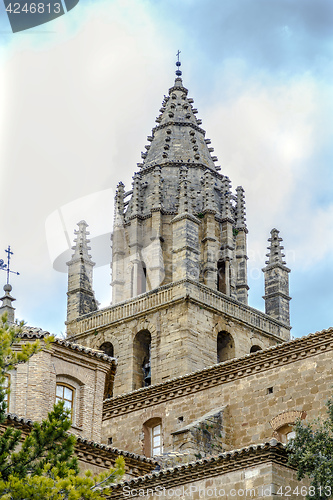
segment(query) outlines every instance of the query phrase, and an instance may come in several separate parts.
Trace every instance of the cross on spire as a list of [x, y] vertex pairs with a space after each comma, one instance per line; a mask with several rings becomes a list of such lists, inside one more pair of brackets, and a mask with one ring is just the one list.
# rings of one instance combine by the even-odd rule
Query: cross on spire
[[177, 69], [175, 73], [177, 77], [181, 77], [182, 73], [182, 70], [181, 72], [179, 68], [181, 65], [181, 61], [180, 63], [179, 57], [181, 52], [182, 51], [178, 50], [176, 56], [177, 56], [177, 60], [176, 65], [178, 69]]
[[5, 264], [3, 259], [0, 259], [0, 270], [5, 270], [7, 273], [7, 286], [9, 283], [9, 279], [10, 273], [12, 273], [17, 275], [21, 274], [10, 269], [10, 259], [12, 254], [13, 256], [13, 252], [11, 252], [10, 246], [7, 247], [9, 248], [4, 251], [7, 253], [7, 264]]

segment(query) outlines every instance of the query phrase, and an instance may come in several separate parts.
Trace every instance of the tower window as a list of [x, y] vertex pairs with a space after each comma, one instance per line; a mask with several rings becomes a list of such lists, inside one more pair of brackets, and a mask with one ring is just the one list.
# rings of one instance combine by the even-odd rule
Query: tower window
[[146, 387], [151, 385], [151, 336], [149, 330], [145, 330], [138, 332], [134, 340], [133, 349], [133, 353], [134, 357], [133, 362], [133, 390], [138, 389], [142, 387]]
[[226, 277], [225, 262], [223, 261], [218, 261], [217, 266], [218, 270], [217, 271], [217, 289], [219, 292], [226, 293]]
[[162, 454], [162, 428], [161, 424], [158, 424], [151, 429], [152, 438], [151, 445], [151, 455], [153, 456], [157, 456]]
[[235, 353], [234, 342], [232, 337], [228, 332], [224, 331], [218, 333], [217, 340], [217, 363], [219, 363], [235, 357]]
[[70, 410], [72, 419], [73, 419], [74, 407], [74, 396], [75, 392], [73, 388], [69, 386], [60, 384], [57, 384], [56, 389], [56, 404], [60, 401], [64, 401], [64, 408]]

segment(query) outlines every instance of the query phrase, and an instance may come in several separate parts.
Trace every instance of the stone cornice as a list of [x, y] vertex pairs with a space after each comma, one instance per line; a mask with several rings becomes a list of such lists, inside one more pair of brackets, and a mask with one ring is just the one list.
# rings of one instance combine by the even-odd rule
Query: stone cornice
[[201, 480], [235, 471], [244, 469], [266, 463], [275, 463], [286, 467], [288, 458], [286, 450], [284, 446], [273, 438], [270, 442], [262, 444], [254, 445], [244, 448], [224, 453], [208, 458], [166, 469], [157, 472], [153, 472], [142, 477], [124, 481], [113, 486], [113, 490], [109, 498], [115, 499], [120, 498], [124, 498], [124, 492], [123, 488], [126, 486], [131, 489], [143, 489], [159, 487], [167, 489]]
[[103, 421], [116, 416], [155, 405], [161, 402], [165, 402], [239, 379], [256, 374], [306, 358], [311, 357], [319, 353], [333, 350], [333, 328], [297, 339], [247, 355], [241, 358], [227, 361], [196, 372], [145, 388], [141, 389], [104, 401], [103, 414]]
[[119, 321], [130, 321], [152, 311], [167, 307], [188, 297], [190, 301], [213, 311], [224, 314], [234, 321], [243, 323], [278, 341], [281, 341], [281, 329], [290, 330], [288, 326], [277, 320], [259, 311], [200, 283], [187, 279], [164, 285], [139, 296], [94, 312], [86, 314], [67, 324], [70, 330], [72, 324], [73, 332], [69, 338], [73, 338], [77, 342], [93, 331], [102, 330]]
[[[98, 358], [102, 362], [107, 362], [115, 367], [117, 364], [116, 358], [111, 357], [105, 354], [104, 352], [94, 349], [77, 344], [64, 339], [55, 338], [50, 347], [55, 346], [60, 346], [64, 348], [68, 349], [72, 351], [76, 351], [83, 355], [89, 355], [87, 356]], [[41, 329], [25, 326], [22, 333], [19, 337], [23, 340], [42, 340], [52, 334]]]

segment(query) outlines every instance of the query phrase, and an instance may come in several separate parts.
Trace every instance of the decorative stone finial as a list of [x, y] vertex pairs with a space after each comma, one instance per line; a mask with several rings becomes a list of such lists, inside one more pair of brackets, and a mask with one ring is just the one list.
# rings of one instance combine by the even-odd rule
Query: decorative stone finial
[[133, 193], [131, 203], [132, 203], [131, 212], [131, 216], [136, 216], [140, 214], [141, 212], [141, 208], [140, 187], [140, 183], [141, 177], [139, 173], [135, 173], [133, 177]]
[[153, 174], [154, 183], [153, 194], [153, 201], [152, 208], [155, 209], [159, 209], [161, 208], [162, 196], [162, 192], [161, 173], [161, 169], [158, 165], [158, 167], [155, 167]]
[[279, 264], [284, 265], [287, 263], [282, 259], [286, 256], [281, 252], [284, 248], [280, 243], [283, 241], [281, 237], [279, 237], [279, 232], [275, 227], [270, 231], [271, 237], [267, 240], [270, 242], [270, 246], [266, 248], [270, 251], [266, 255], [268, 259], [265, 264], [270, 265]]
[[15, 321], [15, 315], [14, 313], [15, 309], [12, 305], [12, 302], [16, 300], [16, 299], [11, 296], [10, 293], [12, 290], [12, 286], [8, 283], [4, 285], [3, 290], [5, 291], [5, 295], [2, 297], [0, 299], [2, 302], [2, 304], [0, 308], [0, 316], [2, 316], [2, 314], [7, 313], [7, 319], [8, 323], [14, 323]]
[[231, 221], [232, 223], [233, 221], [232, 213], [231, 196], [231, 184], [230, 179], [226, 176], [225, 176], [222, 182], [223, 190], [223, 198], [222, 203], [223, 201], [222, 210], [222, 219], [226, 219]]
[[75, 244], [72, 248], [74, 252], [72, 259], [79, 257], [89, 260], [91, 260], [91, 256], [89, 254], [89, 250], [92, 248], [87, 245], [91, 241], [87, 237], [90, 233], [86, 229], [88, 225], [85, 220], [81, 220], [78, 224], [79, 229], [73, 231], [76, 236], [74, 240]]
[[124, 185], [121, 181], [117, 186], [115, 198], [115, 204], [114, 225], [117, 226], [123, 226], [124, 206], [124, 193], [125, 195]]
[[179, 198], [178, 213], [179, 214], [187, 213], [188, 211], [188, 178], [187, 180], [188, 171], [187, 167], [183, 167], [180, 172], [181, 179], [180, 180]]
[[246, 225], [245, 206], [245, 201], [244, 190], [242, 186], [238, 186], [236, 189], [236, 221], [236, 229], [238, 230], [242, 230], [246, 229]]
[[204, 203], [204, 209], [210, 211], [216, 211], [216, 207], [214, 191], [214, 181], [212, 173], [209, 169], [207, 169], [204, 174], [204, 188], [205, 192]]

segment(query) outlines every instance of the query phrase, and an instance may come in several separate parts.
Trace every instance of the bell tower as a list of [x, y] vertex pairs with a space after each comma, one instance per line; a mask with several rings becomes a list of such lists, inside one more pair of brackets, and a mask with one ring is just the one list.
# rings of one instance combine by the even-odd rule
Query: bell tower
[[[112, 239], [112, 304], [107, 308], [94, 311], [91, 303], [91, 310], [80, 314], [71, 313], [67, 322], [67, 334], [75, 341], [98, 349], [111, 344], [114, 355], [119, 359], [115, 383], [115, 395], [165, 381], [250, 352], [252, 347], [262, 348], [274, 345], [289, 338], [290, 326], [283, 321], [269, 316], [248, 306], [247, 259], [247, 233], [244, 189], [240, 186], [233, 190], [229, 178], [221, 173], [208, 138], [181, 78], [180, 63], [178, 59], [175, 82], [164, 99], [154, 128], [149, 136], [130, 190], [126, 191], [122, 181], [118, 184], [115, 199], [114, 233]], [[92, 265], [86, 258], [85, 265]]]
[[164, 100], [151, 135], [146, 146], [146, 151], [142, 154], [143, 162], [138, 165], [139, 171], [134, 175], [132, 189], [125, 194], [123, 183], [118, 185], [115, 203], [115, 229], [113, 238], [112, 279], [113, 295], [112, 303], [115, 304], [161, 286], [188, 279], [218, 291], [246, 305], [248, 300], [246, 240], [245, 205], [244, 189], [239, 186], [233, 194], [230, 179], [219, 173], [220, 167], [216, 166], [217, 158], [211, 154], [214, 150], [201, 127], [201, 120], [196, 118], [197, 111], [193, 106], [193, 99], [188, 97], [188, 91], [183, 85], [178, 60], [175, 83]]

